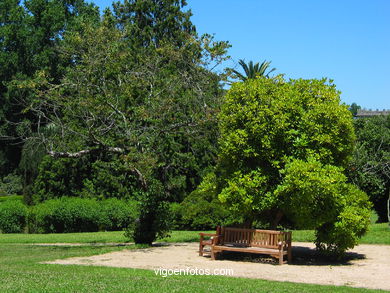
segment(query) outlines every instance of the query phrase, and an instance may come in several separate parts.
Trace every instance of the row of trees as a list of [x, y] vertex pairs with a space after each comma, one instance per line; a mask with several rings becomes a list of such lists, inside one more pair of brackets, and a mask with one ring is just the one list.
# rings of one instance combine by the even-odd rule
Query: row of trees
[[191, 12], [182, 10], [186, 1], [129, 1], [115, 4], [100, 17], [97, 8], [83, 1], [44, 1], [30, 0], [22, 3], [10, 0], [1, 3], [2, 81], [1, 98], [4, 102], [2, 122], [3, 152], [3, 175], [15, 169], [18, 163], [23, 173], [27, 197], [29, 204], [64, 195], [92, 197], [132, 197], [138, 200], [142, 211], [135, 234], [136, 241], [149, 243], [155, 239], [156, 233], [165, 232], [166, 202], [181, 201], [186, 193], [194, 189], [203, 174], [215, 159], [217, 131], [215, 113], [219, 107], [223, 91], [220, 81], [222, 77], [210, 70], [226, 58], [227, 42], [217, 42], [209, 35], [198, 36], [190, 20]]

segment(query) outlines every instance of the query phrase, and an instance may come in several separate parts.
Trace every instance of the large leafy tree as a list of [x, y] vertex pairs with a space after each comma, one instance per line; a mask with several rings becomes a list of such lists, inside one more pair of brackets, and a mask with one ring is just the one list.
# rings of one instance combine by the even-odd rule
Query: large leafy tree
[[[99, 17], [98, 9], [93, 5], [87, 3], [83, 0], [55, 0], [51, 1], [33, 0], [28, 0], [21, 2], [17, 0], [5, 0], [0, 2], [0, 138], [0, 176], [13, 171], [18, 166], [24, 144], [20, 138], [27, 134], [30, 124], [35, 122], [35, 117], [27, 113], [22, 113], [23, 105], [27, 103], [33, 99], [33, 94], [29, 90], [23, 91], [16, 90], [19, 82], [26, 83], [33, 83], [34, 74], [38, 71], [44, 69], [51, 78], [53, 83], [58, 82], [67, 66], [71, 66], [71, 60], [61, 58], [57, 46], [62, 41], [64, 31], [77, 27], [81, 19], [88, 19], [97, 21]], [[25, 170], [27, 175], [30, 170]]]
[[217, 185], [215, 190], [219, 198], [242, 222], [249, 225], [256, 220], [270, 224], [274, 229], [279, 224], [289, 223], [300, 228], [316, 229], [318, 248], [339, 253], [355, 245], [357, 240], [367, 229], [370, 212], [370, 205], [366, 194], [347, 182], [344, 170], [351, 158], [355, 137], [351, 115], [346, 106], [340, 104], [339, 94], [334, 85], [326, 80], [291, 80], [287, 82], [281, 77], [271, 79], [263, 78], [251, 79], [243, 83], [233, 84], [226, 97], [219, 118], [220, 132], [221, 130], [219, 159], [216, 171]]
[[113, 9], [115, 17], [119, 26], [126, 29], [129, 40], [133, 45], [145, 47], [160, 47], [164, 42], [168, 41], [175, 46], [181, 47], [185, 44], [188, 45], [188, 38], [195, 35], [196, 30], [190, 19], [192, 14], [190, 10], [184, 12], [183, 9], [187, 4], [185, 0], [169, 0], [165, 1], [155, 0], [127, 0], [123, 2], [117, 2], [113, 4]]
[[[217, 137], [215, 115], [223, 92], [219, 76], [205, 69], [206, 58], [219, 62], [227, 47], [225, 42], [214, 42], [209, 36], [199, 37], [192, 31], [183, 31], [184, 38], [178, 43], [172, 41], [169, 33], [167, 39], [161, 38], [156, 46], [145, 46], [127, 37], [136, 24], [131, 13], [128, 25], [123, 25], [110, 11], [106, 11], [101, 24], [85, 23], [79, 30], [67, 32], [60, 52], [73, 60], [74, 66], [70, 67], [59, 83], [53, 83], [45, 71], [38, 72], [33, 83], [19, 84], [19, 90], [31, 90], [36, 98], [24, 109], [39, 117], [35, 134], [28, 137], [28, 141], [37, 141], [53, 159], [70, 158], [76, 159], [88, 156], [102, 160], [119, 160], [135, 192], [133, 196], [140, 201], [141, 216], [135, 227], [134, 235], [136, 242], [149, 243], [166, 230], [166, 201], [180, 200], [187, 191], [193, 189], [206, 167], [212, 164]], [[88, 180], [88, 186], [81, 186], [95, 191], [94, 180]], [[175, 21], [182, 22], [180, 18], [173, 17]]]

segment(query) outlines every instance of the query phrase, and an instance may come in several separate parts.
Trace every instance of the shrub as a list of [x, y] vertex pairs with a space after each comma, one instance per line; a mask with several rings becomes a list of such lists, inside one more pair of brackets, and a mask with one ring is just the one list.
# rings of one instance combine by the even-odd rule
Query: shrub
[[8, 201], [16, 201], [23, 202], [23, 196], [19, 195], [11, 195], [7, 196], [0, 196], [0, 203]]
[[179, 229], [200, 230], [213, 230], [218, 225], [231, 225], [239, 221], [239, 219], [233, 217], [232, 213], [228, 210], [226, 206], [221, 203], [217, 196], [213, 183], [216, 179], [214, 173], [209, 173], [196, 190], [189, 194], [179, 206], [173, 208], [176, 222], [176, 225], [180, 225]]
[[148, 191], [139, 193], [138, 200], [138, 208], [140, 212], [140, 215], [133, 224], [126, 229], [125, 236], [138, 244], [150, 244], [157, 239], [168, 237], [172, 226], [172, 214], [170, 213], [169, 204], [166, 200], [162, 184], [156, 180], [151, 180]]
[[27, 207], [20, 201], [16, 200], [10, 200], [0, 203], [0, 230], [4, 233], [18, 233], [23, 232], [24, 228], [25, 228], [28, 211]]
[[170, 203], [169, 206], [170, 212], [172, 216], [172, 229], [175, 230], [186, 230], [187, 228], [183, 220], [183, 209], [180, 203], [174, 202], [172, 203]]
[[31, 208], [29, 218], [29, 233], [53, 233], [76, 232], [91, 232], [98, 231], [103, 219], [99, 204], [96, 200], [68, 197], [63, 197], [59, 199], [48, 200]]
[[100, 230], [107, 230], [111, 231], [124, 229], [134, 222], [137, 215], [136, 203], [124, 201], [114, 198], [102, 201], [98, 201], [94, 199], [90, 199], [70, 197], [63, 197], [61, 198], [48, 200], [35, 206], [31, 207], [29, 217], [29, 233], [49, 233], [84, 232], [92, 232]]
[[358, 243], [358, 239], [367, 231], [370, 222], [371, 204], [368, 199], [367, 194], [360, 190], [355, 186], [346, 182], [347, 178], [343, 173], [343, 168], [330, 165], [324, 165], [314, 159], [309, 159], [308, 161], [296, 160], [288, 164], [282, 173], [284, 180], [275, 192], [280, 200], [281, 207], [286, 211], [286, 215], [294, 222], [297, 227], [302, 229], [313, 228], [316, 230], [316, 246], [321, 252], [325, 252], [335, 256], [341, 256], [347, 249], [352, 248]]
[[137, 216], [136, 202], [131, 202], [120, 200], [115, 198], [111, 198], [113, 199], [104, 200], [100, 202], [102, 217], [102, 221], [103, 229], [109, 231], [123, 230], [133, 223]]
[[21, 194], [23, 189], [22, 180], [21, 176], [11, 173], [10, 173], [1, 180], [0, 181], [0, 195], [6, 195]]

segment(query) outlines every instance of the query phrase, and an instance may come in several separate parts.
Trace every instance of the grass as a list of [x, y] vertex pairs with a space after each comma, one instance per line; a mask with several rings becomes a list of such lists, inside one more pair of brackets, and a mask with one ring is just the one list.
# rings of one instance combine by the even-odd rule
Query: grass
[[[63, 234], [0, 234], [0, 292], [260, 292], [381, 292], [376, 290], [360, 289], [355, 288], [304, 284], [229, 277], [207, 276], [173, 276], [165, 278], [156, 275], [153, 271], [134, 269], [87, 266], [42, 264], [39, 262], [63, 258], [100, 254], [125, 249], [140, 248], [134, 245], [123, 247], [108, 244], [104, 246], [62, 246], [58, 247], [30, 245], [36, 243], [110, 243], [115, 242], [122, 243], [126, 241], [122, 231], [118, 232], [75, 233]], [[362, 243], [379, 244], [390, 244], [390, 230], [387, 224], [373, 224], [368, 234], [362, 239]], [[198, 231], [174, 231], [171, 237], [160, 241], [177, 242], [189, 242], [198, 241]], [[314, 236], [313, 231], [293, 231], [294, 241], [312, 241]]]
[[388, 223], [383, 223], [379, 224], [374, 224], [370, 225], [370, 228], [368, 232], [365, 236], [363, 236], [360, 242], [360, 243], [369, 244], [383, 244], [390, 245], [390, 227]]
[[67, 233], [45, 234], [0, 234], [0, 243], [103, 243], [114, 242], [123, 243], [127, 241], [124, 235], [124, 231], [114, 231], [112, 232], [101, 232], [79, 233]]
[[[112, 232], [102, 232], [80, 233], [48, 234], [0, 234], [0, 243], [124, 243], [128, 240], [124, 236], [122, 231], [116, 231]], [[371, 224], [368, 232], [360, 241], [361, 244], [383, 244], [390, 245], [390, 229], [388, 223], [382, 223], [380, 224]], [[195, 242], [199, 240], [199, 231], [173, 231], [171, 237], [158, 240], [161, 242]], [[314, 242], [314, 230], [293, 230], [293, 241], [300, 242]], [[212, 233], [215, 231], [206, 231]]]
[[20, 244], [3, 244], [0, 247], [0, 292], [260, 292], [378, 292], [380, 291], [344, 287], [328, 286], [269, 281], [252, 279], [210, 276], [173, 276], [165, 278], [158, 276], [152, 271], [145, 270], [88, 266], [40, 264], [40, 262], [61, 258], [92, 255], [123, 249], [115, 246], [100, 247], [96, 246], [72, 247], [48, 247]]
[[[388, 223], [382, 223], [378, 224], [371, 224], [369, 227], [369, 231], [360, 239], [359, 244], [381, 244], [390, 245], [390, 229]], [[294, 230], [292, 236], [293, 234], [293, 241], [302, 242], [313, 242], [315, 238], [314, 231], [312, 230]]]
[[[32, 243], [124, 243], [129, 240], [124, 235], [124, 231], [114, 231], [110, 232], [101, 232], [79, 233], [72, 233], [40, 234], [0, 234], [0, 243], [25, 243], [23, 244]], [[194, 242], [199, 241], [199, 231], [173, 231], [170, 236], [172, 237], [161, 239], [160, 242]]]

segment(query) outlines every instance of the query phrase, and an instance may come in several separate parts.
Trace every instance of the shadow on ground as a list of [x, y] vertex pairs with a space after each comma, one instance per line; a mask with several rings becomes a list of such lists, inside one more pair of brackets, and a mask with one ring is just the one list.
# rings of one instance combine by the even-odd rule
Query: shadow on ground
[[[354, 252], [347, 252], [342, 258], [338, 259], [332, 258], [322, 255], [312, 248], [300, 246], [294, 246], [292, 250], [293, 257], [293, 261], [288, 265], [302, 265], [309, 266], [307, 265], [320, 266], [339, 266], [352, 265], [351, 261], [355, 260], [364, 259], [367, 257], [363, 254], [361, 254]], [[218, 256], [218, 260], [225, 260], [245, 262], [264, 263], [268, 263], [278, 265], [278, 260], [267, 255], [255, 254], [249, 253], [233, 252], [225, 251]], [[204, 257], [210, 257], [206, 253]]]

